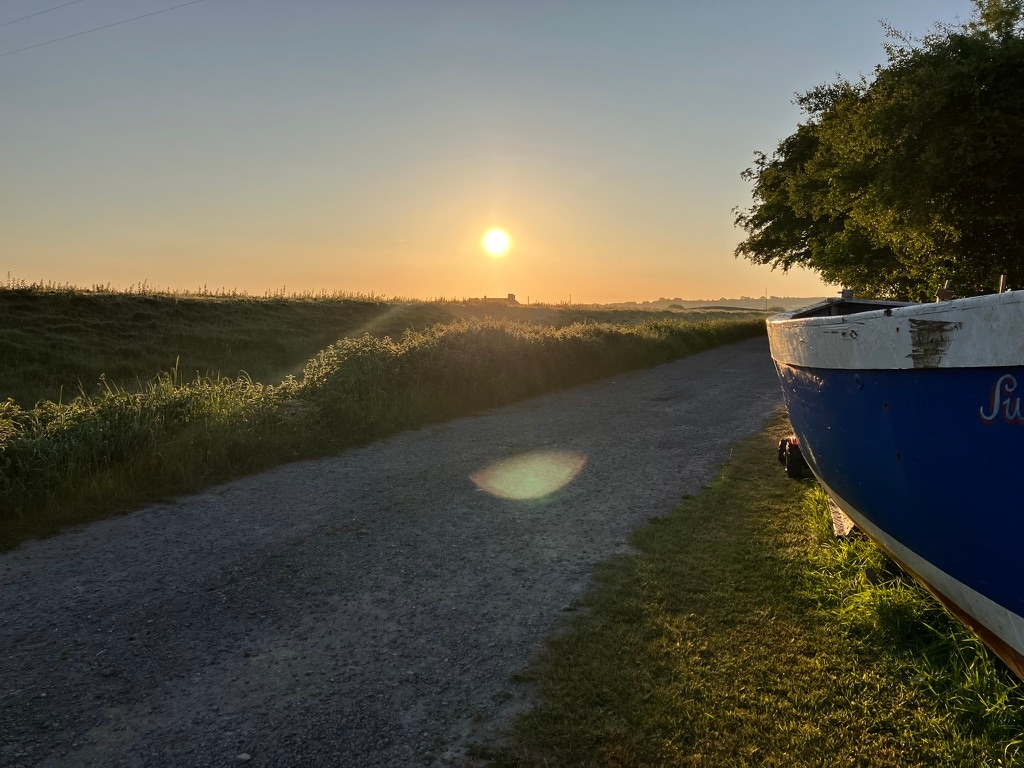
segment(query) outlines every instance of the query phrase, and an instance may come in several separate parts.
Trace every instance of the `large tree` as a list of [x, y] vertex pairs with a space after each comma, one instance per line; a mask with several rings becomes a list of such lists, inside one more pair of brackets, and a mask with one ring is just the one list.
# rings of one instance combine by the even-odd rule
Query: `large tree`
[[786, 270], [799, 264], [818, 272], [824, 280], [879, 297], [926, 300], [948, 279], [957, 295], [991, 292], [1003, 273], [1016, 288], [1024, 284], [1024, 0], [977, 0], [974, 19], [959, 27], [942, 27], [920, 40], [910, 40], [890, 31], [887, 63], [876, 68], [870, 81], [840, 81], [815, 88], [796, 98], [807, 119], [768, 156], [760, 153], [743, 176], [753, 183], [753, 206], [736, 213], [736, 223], [748, 233], [735, 252], [755, 262]]

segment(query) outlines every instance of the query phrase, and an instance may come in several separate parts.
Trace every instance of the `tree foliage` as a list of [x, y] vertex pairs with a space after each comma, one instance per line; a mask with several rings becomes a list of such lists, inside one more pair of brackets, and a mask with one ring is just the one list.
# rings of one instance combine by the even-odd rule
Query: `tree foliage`
[[1024, 287], [1024, 0], [976, 0], [975, 18], [960, 27], [942, 27], [920, 40], [911, 40], [891, 30], [886, 63], [876, 68], [870, 80], [838, 80], [796, 96], [807, 119], [768, 156], [760, 152], [742, 176], [753, 183], [753, 206], [736, 212], [736, 223], [748, 233], [735, 254], [785, 270], [800, 265], [818, 272], [825, 281], [854, 288], [860, 293], [888, 298], [927, 299], [947, 280], [959, 296], [993, 291], [1001, 274], [1007, 274], [1011, 285]]

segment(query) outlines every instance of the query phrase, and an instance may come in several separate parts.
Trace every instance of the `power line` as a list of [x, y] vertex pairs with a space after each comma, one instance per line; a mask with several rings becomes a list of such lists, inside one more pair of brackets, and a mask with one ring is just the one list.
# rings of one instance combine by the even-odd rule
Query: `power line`
[[7, 26], [30, 18], [50, 12], [81, 1], [82, 0], [70, 0], [70, 2], [66, 2], [60, 5], [33, 13], [7, 22], [0, 23], [0, 27]]
[[114, 22], [39, 43], [18, 49], [0, 53], [0, 57], [11, 55], [50, 44], [91, 33], [97, 31], [125, 24], [133, 21], [167, 12], [172, 10], [205, 1], [203, 0], [189, 0], [189, 1], [170, 7]]

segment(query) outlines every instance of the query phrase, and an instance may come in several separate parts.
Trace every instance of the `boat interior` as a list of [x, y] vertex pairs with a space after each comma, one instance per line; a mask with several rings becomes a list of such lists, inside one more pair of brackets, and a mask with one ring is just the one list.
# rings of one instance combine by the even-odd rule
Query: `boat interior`
[[846, 298], [837, 298], [807, 308], [796, 312], [792, 315], [793, 319], [814, 317], [846, 315], [877, 310], [890, 309], [900, 307], [911, 306], [913, 302], [900, 302], [861, 300]]

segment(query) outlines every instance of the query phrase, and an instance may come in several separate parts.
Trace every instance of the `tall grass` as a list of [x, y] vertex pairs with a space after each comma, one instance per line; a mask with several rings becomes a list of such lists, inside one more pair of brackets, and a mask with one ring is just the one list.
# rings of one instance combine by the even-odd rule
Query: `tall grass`
[[408, 302], [417, 300], [401, 297], [388, 297], [374, 293], [355, 292], [340, 290], [317, 290], [289, 291], [286, 286], [276, 289], [267, 289], [261, 294], [251, 294], [243, 289], [203, 285], [194, 289], [180, 288], [164, 288], [145, 280], [120, 288], [107, 284], [95, 283], [90, 286], [81, 286], [67, 282], [59, 282], [51, 280], [38, 280], [30, 281], [13, 275], [8, 270], [5, 281], [0, 282], [0, 289], [36, 293], [61, 293], [70, 295], [93, 294], [108, 295], [186, 298], [299, 299], [342, 300], [379, 303], [384, 302]]
[[817, 543], [810, 551], [809, 566], [806, 572], [806, 593], [854, 644], [869, 654], [883, 653], [904, 668], [913, 668], [916, 683], [929, 691], [963, 730], [992, 741], [1006, 744], [1007, 755], [1024, 757], [1024, 688], [989, 650], [924, 589], [865, 537], [857, 533], [839, 540], [832, 535], [826, 493], [818, 486], [808, 491], [802, 506]]
[[398, 340], [369, 336], [340, 339], [309, 360], [300, 375], [270, 386], [247, 378], [199, 377], [181, 382], [175, 370], [159, 376], [136, 393], [108, 382], [97, 394], [82, 393], [65, 403], [43, 402], [27, 410], [10, 399], [0, 405], [0, 542], [9, 545], [25, 537], [173, 493], [201, 488], [213, 482], [296, 458], [320, 455], [409, 428], [601, 377], [618, 371], [650, 365], [763, 332], [761, 321], [649, 322], [633, 327], [591, 323], [554, 328], [495, 321], [464, 320], [419, 331], [408, 331]]

